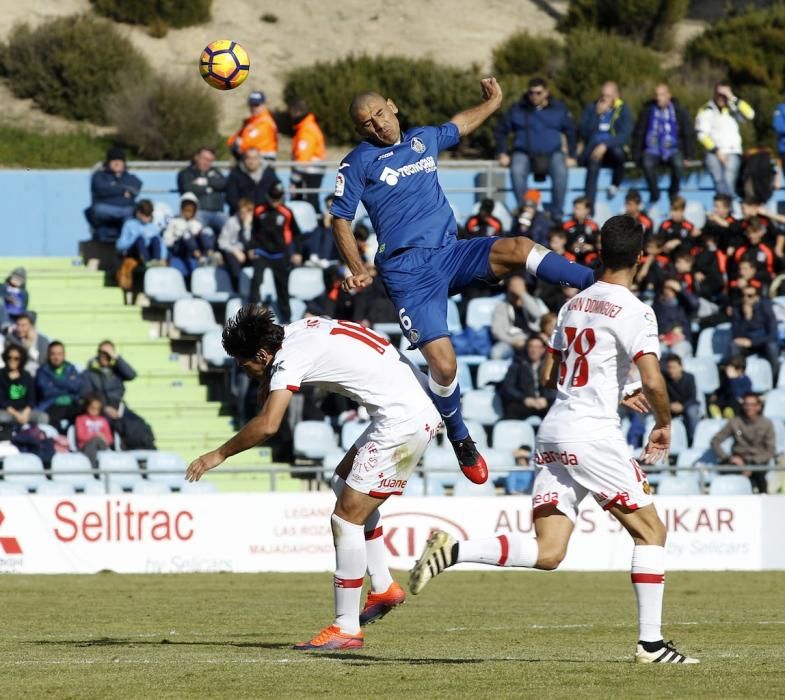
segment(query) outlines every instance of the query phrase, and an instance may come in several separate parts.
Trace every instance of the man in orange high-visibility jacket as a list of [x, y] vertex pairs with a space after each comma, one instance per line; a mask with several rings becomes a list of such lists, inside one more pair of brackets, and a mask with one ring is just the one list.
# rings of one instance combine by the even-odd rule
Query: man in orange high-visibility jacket
[[323, 163], [326, 157], [326, 153], [324, 136], [314, 114], [309, 111], [305, 102], [300, 98], [294, 98], [288, 102], [288, 109], [293, 128], [292, 145], [292, 160], [299, 164], [293, 167], [291, 175], [291, 199], [309, 201], [317, 212], [320, 212], [320, 197], [317, 191], [305, 193], [300, 191], [305, 188], [317, 190], [321, 185], [325, 169]]
[[233, 155], [238, 159], [248, 150], [252, 148], [258, 150], [263, 159], [273, 160], [277, 158], [278, 144], [278, 129], [273, 117], [266, 103], [266, 99], [263, 93], [259, 91], [253, 91], [248, 98], [250, 116], [244, 119], [243, 124], [240, 129], [229, 137], [227, 144]]

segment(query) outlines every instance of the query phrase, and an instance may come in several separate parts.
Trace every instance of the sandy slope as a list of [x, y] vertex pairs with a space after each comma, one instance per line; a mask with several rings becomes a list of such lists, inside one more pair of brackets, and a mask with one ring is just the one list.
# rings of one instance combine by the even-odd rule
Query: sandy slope
[[[220, 95], [223, 109], [221, 128], [224, 133], [232, 130], [245, 113], [245, 98], [251, 89], [263, 89], [274, 105], [279, 105], [284, 74], [290, 68], [353, 53], [395, 53], [419, 57], [428, 56], [445, 63], [468, 67], [474, 63], [488, 69], [491, 48], [510, 33], [524, 28], [534, 33], [553, 33], [554, 20], [530, 0], [341, 0], [213, 0], [213, 21], [209, 25], [172, 31], [164, 39], [152, 39], [142, 29], [118, 25], [148, 56], [153, 66], [160, 70], [181, 71], [186, 75], [196, 76], [196, 65], [201, 48], [212, 39], [231, 38], [243, 44], [252, 57], [252, 77], [236, 92]], [[4, 39], [16, 21], [25, 21], [34, 25], [49, 17], [89, 11], [89, 0], [30, 0], [26, 3], [9, 0], [0, 0], [0, 36]], [[37, 126], [59, 129], [66, 128], [62, 121], [40, 114], [28, 101], [10, 100], [6, 90], [1, 91], [6, 118], [11, 117], [17, 122], [27, 114]], [[265, 12], [279, 17], [275, 24], [260, 21]]]

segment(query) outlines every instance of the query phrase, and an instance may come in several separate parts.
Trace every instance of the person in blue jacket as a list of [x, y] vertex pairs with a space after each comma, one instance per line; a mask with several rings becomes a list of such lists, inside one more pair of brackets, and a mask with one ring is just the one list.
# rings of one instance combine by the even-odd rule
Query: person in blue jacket
[[38, 368], [35, 377], [37, 403], [35, 407], [38, 411], [46, 412], [49, 417], [50, 425], [56, 427], [60, 432], [65, 433], [68, 426], [80, 411], [80, 402], [81, 380], [80, 373], [74, 365], [66, 360], [65, 349], [62, 342], [55, 340], [50, 343], [47, 354], [47, 361]]
[[121, 148], [113, 147], [107, 151], [106, 160], [100, 169], [94, 172], [91, 181], [91, 206], [84, 212], [87, 220], [95, 230], [93, 235], [99, 240], [116, 240], [119, 235], [123, 222], [133, 216], [136, 199], [142, 188], [142, 181], [127, 171], [125, 153]]
[[775, 132], [777, 139], [777, 152], [781, 162], [785, 161], [785, 102], [776, 105], [772, 120], [772, 126]]
[[618, 85], [614, 82], [608, 81], [601, 86], [600, 97], [596, 102], [589, 103], [584, 109], [580, 121], [578, 130], [584, 146], [579, 163], [586, 166], [585, 194], [589, 199], [593, 210], [596, 197], [600, 167], [612, 168], [612, 184], [608, 191], [608, 195], [611, 199], [617, 192], [623, 180], [626, 157], [625, 147], [629, 144], [633, 129], [633, 121], [630, 109], [620, 97]]
[[[536, 179], [544, 179], [544, 175], [550, 175], [552, 184], [551, 215], [554, 220], [562, 220], [567, 187], [568, 167], [575, 167], [576, 145], [576, 129], [573, 119], [564, 103], [550, 97], [546, 80], [536, 76], [529, 81], [527, 91], [498, 121], [495, 132], [497, 156], [502, 167], [510, 167], [511, 176], [516, 202], [521, 202], [526, 191], [528, 176], [533, 172]], [[568, 154], [566, 158], [562, 148], [562, 134], [566, 139]], [[510, 156], [509, 139], [512, 133], [512, 153]]]

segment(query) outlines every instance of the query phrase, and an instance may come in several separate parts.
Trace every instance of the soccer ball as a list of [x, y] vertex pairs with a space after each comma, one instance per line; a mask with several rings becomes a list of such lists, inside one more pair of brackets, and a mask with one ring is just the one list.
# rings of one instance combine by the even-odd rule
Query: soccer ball
[[218, 40], [209, 44], [202, 52], [200, 59], [200, 73], [203, 79], [211, 86], [220, 90], [231, 90], [242, 84], [248, 76], [250, 67], [248, 53], [238, 44], [230, 40]]

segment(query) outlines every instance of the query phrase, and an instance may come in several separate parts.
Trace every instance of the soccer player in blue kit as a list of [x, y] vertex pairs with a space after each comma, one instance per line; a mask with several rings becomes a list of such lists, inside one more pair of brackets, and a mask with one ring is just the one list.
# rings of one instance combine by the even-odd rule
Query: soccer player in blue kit
[[332, 207], [334, 240], [350, 272], [343, 283], [345, 291], [364, 288], [373, 282], [362, 261], [350, 226], [361, 201], [368, 212], [380, 245], [374, 262], [398, 313], [400, 325], [411, 345], [420, 349], [429, 365], [429, 389], [442, 418], [463, 474], [476, 483], [486, 482], [489, 472], [462, 418], [456, 356], [446, 323], [447, 299], [477, 280], [496, 282], [509, 273], [525, 269], [544, 281], [584, 289], [593, 283], [593, 271], [565, 259], [525, 237], [458, 239], [455, 217], [436, 176], [438, 152], [456, 145], [462, 137], [476, 130], [502, 103], [502, 89], [492, 76], [481, 81], [483, 102], [459, 113], [442, 126], [419, 126], [402, 133], [396, 103], [374, 92], [359, 93], [352, 101], [349, 113], [363, 141], [343, 159], [338, 170]]

